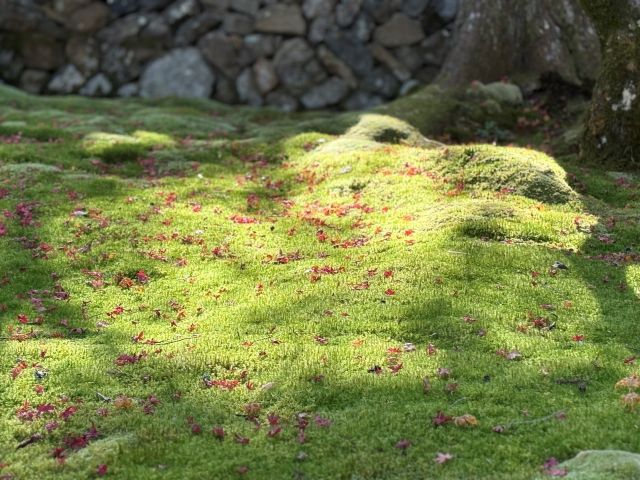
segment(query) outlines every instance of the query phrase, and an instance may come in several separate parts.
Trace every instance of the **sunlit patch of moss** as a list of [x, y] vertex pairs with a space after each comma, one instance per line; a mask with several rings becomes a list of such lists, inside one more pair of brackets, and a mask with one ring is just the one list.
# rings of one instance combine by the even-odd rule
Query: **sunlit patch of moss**
[[370, 114], [363, 114], [360, 118], [357, 124], [352, 127], [345, 133], [345, 137], [356, 138], [360, 138], [380, 143], [397, 144], [425, 147], [432, 146], [436, 146], [435, 142], [430, 142], [414, 127], [403, 121], [388, 115]]
[[429, 218], [430, 229], [450, 229], [457, 235], [488, 240], [497, 240], [524, 241], [551, 244], [567, 248], [579, 249], [588, 237], [583, 233], [576, 232], [573, 223], [575, 215], [572, 211], [560, 211], [547, 208], [541, 209], [531, 202], [521, 204], [509, 199], [495, 200], [467, 198], [463, 200], [444, 204]]
[[124, 161], [133, 160], [143, 155], [152, 147], [169, 147], [175, 145], [174, 140], [166, 134], [144, 131], [136, 131], [130, 135], [122, 135], [110, 133], [98, 132], [91, 133], [84, 138], [83, 145], [87, 153], [99, 157], [107, 162]]
[[459, 146], [447, 148], [440, 157], [435, 159], [438, 170], [446, 175], [451, 175], [463, 183], [479, 189], [498, 192], [505, 189], [509, 192], [544, 202], [553, 203], [566, 203], [577, 198], [576, 194], [567, 182], [565, 170], [552, 158], [541, 152], [519, 148], [475, 145], [473, 146]]
[[156, 109], [158, 108], [148, 108], [135, 111], [127, 118], [127, 122], [135, 128], [142, 128], [149, 131], [158, 132], [171, 135], [175, 137], [184, 137], [191, 136], [195, 138], [206, 138], [220, 136], [225, 136], [235, 132], [236, 128], [233, 123], [222, 117], [188, 114], [178, 114]]

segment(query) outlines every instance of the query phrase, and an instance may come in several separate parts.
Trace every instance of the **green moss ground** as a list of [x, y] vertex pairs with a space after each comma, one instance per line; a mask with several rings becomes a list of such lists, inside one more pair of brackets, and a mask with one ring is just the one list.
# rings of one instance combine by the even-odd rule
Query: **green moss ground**
[[[550, 456], [564, 461], [584, 449], [640, 450], [640, 416], [622, 405], [614, 383], [638, 370], [633, 357], [640, 354], [640, 204], [637, 179], [580, 165], [570, 156], [558, 160], [534, 150], [486, 145], [441, 146], [423, 139], [418, 132], [463, 139], [473, 127], [481, 135], [487, 124], [473, 115], [459, 118], [467, 130], [427, 123], [454, 103], [459, 115], [461, 100], [446, 97], [413, 127], [403, 121], [417, 112], [392, 105], [372, 114], [284, 114], [196, 102], [36, 98], [0, 87], [0, 327], [0, 476], [4, 478], [73, 479], [98, 477], [98, 466], [106, 465], [107, 477], [127, 479], [283, 478], [318, 479], [533, 478]], [[450, 416], [475, 415], [479, 426], [432, 425], [439, 410]], [[280, 433], [268, 424], [268, 414], [279, 415]], [[433, 461], [440, 451], [454, 456], [442, 465]], [[523, 146], [537, 136], [532, 130], [518, 137]], [[211, 434], [214, 425], [225, 428], [223, 441]], [[568, 271], [551, 268], [556, 260], [568, 265]], [[411, 441], [408, 448], [395, 447], [401, 439]]]

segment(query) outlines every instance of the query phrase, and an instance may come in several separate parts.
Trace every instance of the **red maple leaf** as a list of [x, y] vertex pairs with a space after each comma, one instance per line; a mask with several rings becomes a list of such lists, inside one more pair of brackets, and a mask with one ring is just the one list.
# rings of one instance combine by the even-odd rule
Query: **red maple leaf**
[[441, 411], [438, 411], [436, 415], [432, 418], [432, 423], [436, 428], [452, 421], [452, 417], [448, 415]]

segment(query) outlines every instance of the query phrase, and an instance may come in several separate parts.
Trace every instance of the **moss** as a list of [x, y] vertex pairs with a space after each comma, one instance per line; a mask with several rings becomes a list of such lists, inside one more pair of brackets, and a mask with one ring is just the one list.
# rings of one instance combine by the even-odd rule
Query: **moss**
[[640, 454], [625, 451], [615, 450], [587, 450], [579, 453], [576, 457], [564, 462], [557, 467], [559, 469], [566, 469], [568, 473], [564, 478], [568, 479], [583, 480], [640, 480]]
[[447, 126], [454, 123], [456, 110], [459, 104], [452, 94], [446, 94], [441, 88], [434, 86], [426, 87], [411, 95], [399, 99], [389, 104], [378, 107], [374, 111], [403, 120], [416, 128], [423, 134], [428, 136], [444, 132]]
[[489, 98], [493, 99], [497, 102], [516, 106], [522, 105], [524, 101], [522, 93], [519, 87], [513, 84], [501, 82], [492, 82], [494, 83], [485, 84], [479, 83], [474, 87], [475, 93], [481, 97]]
[[[18, 203], [36, 201], [33, 226], [11, 214], [1, 221], [7, 233], [0, 236], [3, 315], [0, 319], [3, 335], [32, 330], [16, 321], [22, 313], [34, 319], [42, 296], [45, 309], [37, 338], [0, 341], [0, 402], [8, 414], [0, 416], [1, 476], [60, 480], [95, 477], [98, 464], [107, 464], [112, 478], [232, 478], [246, 465], [251, 478], [412, 478], [533, 478], [548, 455], [566, 458], [583, 448], [638, 448], [638, 440], [611, 387], [629, 370], [620, 360], [631, 355], [629, 339], [637, 338], [638, 271], [594, 261], [584, 247], [598, 221], [579, 204], [549, 205], [521, 196], [494, 193], [517, 182], [523, 190], [546, 169], [561, 180], [564, 172], [545, 156], [529, 150], [478, 146], [427, 149], [410, 140], [419, 136], [405, 121], [373, 113], [276, 115], [229, 109], [214, 117], [213, 102], [153, 102], [26, 98], [23, 109], [11, 108], [6, 120], [53, 127], [55, 111], [71, 136], [58, 143], [0, 144], [0, 163], [25, 162], [0, 171], [0, 209], [13, 213]], [[103, 132], [95, 142], [154, 154], [153, 172], [143, 174], [137, 162], [98, 166], [87, 160], [89, 137], [76, 132]], [[516, 421], [525, 408], [535, 417], [571, 407], [567, 422], [540, 421], [534, 429], [522, 424], [498, 449], [490, 426]], [[604, 203], [601, 218], [617, 217], [612, 235], [637, 234], [625, 219], [637, 221], [637, 190], [619, 188], [617, 201], [631, 204], [624, 212]], [[465, 431], [449, 424], [425, 436], [425, 424], [444, 407], [448, 415], [475, 414], [483, 426]], [[263, 407], [257, 419], [264, 426], [271, 411], [282, 418], [283, 432], [275, 439], [240, 415], [254, 401]], [[66, 465], [58, 465], [51, 453], [95, 424], [100, 434], [83, 449], [66, 448]], [[445, 381], [432, 377], [434, 390], [424, 396], [420, 379], [440, 367], [451, 368], [459, 392], [446, 392]], [[516, 330], [531, 312], [552, 316], [558, 327], [546, 332]], [[56, 410], [25, 422], [16, 416], [27, 400], [32, 408], [50, 402]], [[55, 418], [59, 427], [26, 449], [14, 447]], [[203, 388], [206, 378], [240, 381], [235, 391]], [[579, 376], [590, 378], [586, 393], [553, 380]], [[506, 362], [494, 353], [500, 348], [519, 349], [523, 362]], [[127, 396], [132, 408], [125, 410], [97, 398], [96, 391], [112, 398]], [[47, 371], [42, 396], [34, 392], [34, 364]], [[296, 441], [301, 411], [310, 414], [305, 445]], [[612, 186], [616, 182], [599, 169], [584, 179], [592, 193], [595, 176]], [[131, 125], [131, 116], [142, 121], [156, 113], [159, 129]], [[456, 459], [440, 467], [433, 464], [437, 451], [449, 451]], [[222, 123], [232, 126], [231, 138], [207, 135]], [[571, 270], [552, 275], [546, 272], [556, 259], [567, 263]], [[195, 138], [174, 144], [181, 121]], [[209, 433], [214, 425], [224, 426], [228, 438], [218, 442]], [[122, 355], [141, 355], [136, 365], [117, 366]], [[393, 447], [401, 438], [414, 443], [404, 454]], [[450, 195], [449, 184], [461, 179], [469, 186]], [[390, 354], [411, 341], [418, 351]], [[29, 367], [13, 380], [17, 358]], [[64, 301], [50, 298], [60, 287], [70, 294]], [[78, 410], [64, 422], [62, 412], [72, 404]], [[493, 100], [482, 107], [486, 112], [504, 108]], [[306, 463], [293, 460], [302, 449], [310, 456]], [[121, 273], [131, 277], [135, 285], [124, 289]], [[249, 438], [249, 445], [237, 445], [234, 434]], [[564, 255], [559, 249], [576, 249], [585, 255]], [[141, 269], [151, 278], [146, 283], [135, 278]], [[348, 151], [337, 154], [329, 149], [341, 143]], [[540, 312], [539, 305], [556, 305], [554, 312]], [[405, 367], [392, 375], [393, 358]], [[373, 365], [381, 365], [381, 376], [368, 373]], [[316, 414], [332, 422], [321, 429]], [[516, 170], [535, 171], [529, 176], [517, 178]], [[584, 335], [585, 342], [572, 342], [572, 335]], [[193, 435], [195, 422], [202, 427], [202, 435]], [[131, 133], [137, 128], [163, 135]], [[624, 291], [616, 287], [624, 280], [631, 287]], [[432, 343], [438, 355], [424, 354]], [[121, 305], [122, 315], [106, 314]], [[594, 371], [594, 357], [605, 366]], [[344, 438], [352, 443], [345, 456]], [[580, 215], [580, 232], [572, 223]], [[318, 282], [312, 272], [323, 270]]]
[[95, 475], [97, 465], [105, 464], [112, 469], [118, 457], [124, 451], [131, 448], [136, 444], [136, 436], [132, 434], [118, 434], [104, 438], [100, 438], [88, 444], [88, 446], [69, 456], [69, 460], [65, 462], [65, 468], [77, 475], [81, 475], [85, 478], [89, 478]]
[[510, 192], [539, 201], [551, 203], [565, 203], [577, 198], [575, 193], [566, 181], [566, 173], [555, 160], [543, 153], [522, 148], [485, 146], [476, 145], [468, 147], [462, 146], [448, 148], [442, 156], [436, 159], [439, 170], [444, 174], [454, 176], [456, 180], [479, 189], [497, 192], [506, 189]]
[[87, 153], [99, 157], [108, 162], [125, 161], [134, 160], [145, 154], [151, 147], [169, 147], [176, 144], [168, 135], [153, 132], [141, 131], [137, 131], [130, 135], [123, 135], [101, 132], [97, 132], [87, 135], [83, 141], [83, 146]]
[[47, 126], [31, 125], [27, 125], [23, 122], [5, 122], [0, 125], [0, 135], [20, 135], [24, 138], [32, 139], [38, 141], [46, 141], [60, 139], [69, 137], [69, 133], [61, 129]]
[[401, 144], [424, 147], [429, 146], [436, 146], [435, 142], [431, 142], [424, 138], [420, 132], [415, 127], [404, 121], [387, 115], [371, 114], [363, 114], [359, 119], [358, 123], [347, 131], [345, 136], [352, 138], [360, 138], [380, 143]]
[[476, 138], [481, 130], [489, 123], [499, 129], [506, 130], [514, 126], [518, 117], [522, 113], [518, 100], [522, 98], [515, 93], [516, 86], [499, 84], [490, 86], [477, 86], [467, 89], [444, 90], [437, 86], [428, 86], [411, 95], [396, 100], [388, 104], [375, 108], [376, 112], [388, 115], [404, 121], [418, 129], [426, 137], [436, 137], [444, 135], [456, 141], [468, 141]]
[[28, 162], [21, 163], [12, 163], [4, 165], [0, 165], [0, 172], [5, 173], [33, 173], [46, 172], [55, 173], [60, 172], [60, 169], [54, 166], [40, 163]]

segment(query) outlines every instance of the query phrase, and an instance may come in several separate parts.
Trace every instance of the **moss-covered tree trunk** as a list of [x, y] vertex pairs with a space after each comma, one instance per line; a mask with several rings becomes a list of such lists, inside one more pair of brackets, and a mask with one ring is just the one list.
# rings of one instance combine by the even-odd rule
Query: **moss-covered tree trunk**
[[603, 64], [594, 92], [590, 111], [587, 117], [582, 145], [582, 154], [585, 159], [623, 168], [640, 168], [640, 0], [582, 0], [585, 9], [594, 22], [603, 46]]
[[456, 42], [436, 82], [446, 86], [456, 86], [465, 85], [474, 80], [487, 81], [499, 80], [503, 77], [509, 77], [521, 83], [534, 86], [543, 75], [552, 74], [573, 85], [591, 87], [597, 76], [600, 60], [600, 48], [597, 34], [589, 19], [580, 6], [579, 0], [460, 0], [460, 9], [456, 22], [454, 36]]

